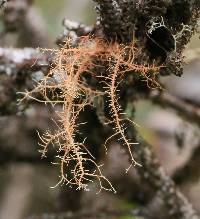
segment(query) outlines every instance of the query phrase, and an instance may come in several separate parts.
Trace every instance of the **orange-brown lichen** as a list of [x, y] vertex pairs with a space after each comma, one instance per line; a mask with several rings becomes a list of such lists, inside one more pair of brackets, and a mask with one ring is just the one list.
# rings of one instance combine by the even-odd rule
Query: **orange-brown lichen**
[[[42, 51], [51, 51], [55, 56], [51, 70], [41, 81], [37, 83], [35, 88], [31, 91], [25, 93], [25, 98], [30, 97], [42, 102], [51, 104], [53, 106], [60, 104], [63, 108], [57, 112], [59, 118], [56, 122], [58, 128], [53, 133], [48, 131], [40, 136], [40, 145], [42, 148], [42, 156], [46, 155], [49, 145], [52, 144], [57, 148], [57, 157], [60, 160], [56, 162], [60, 167], [60, 180], [58, 184], [63, 183], [71, 186], [74, 185], [79, 189], [88, 190], [88, 183], [93, 181], [95, 178], [99, 180], [100, 188], [115, 191], [112, 185], [106, 177], [101, 173], [101, 166], [96, 163], [95, 159], [89, 151], [85, 142], [77, 142], [76, 137], [80, 125], [78, 121], [81, 112], [89, 105], [93, 107], [96, 98], [107, 95], [110, 102], [111, 113], [108, 123], [113, 123], [115, 132], [107, 141], [114, 136], [118, 136], [123, 141], [129, 152], [131, 159], [131, 164], [138, 164], [134, 159], [131, 148], [134, 142], [130, 142], [125, 133], [124, 128], [124, 118], [121, 118], [122, 110], [118, 102], [118, 87], [120, 82], [127, 72], [142, 75], [147, 81], [156, 84], [155, 79], [149, 76], [149, 71], [153, 72], [153, 75], [157, 74], [159, 68], [154, 66], [147, 66], [135, 63], [136, 49], [133, 42], [129, 45], [120, 45], [116, 43], [109, 44], [101, 39], [96, 39], [88, 37], [79, 38], [79, 45], [76, 47], [72, 47], [69, 39], [62, 48], [55, 50], [46, 49]], [[90, 87], [84, 77], [86, 72], [98, 80], [106, 85], [100, 89]], [[101, 74], [97, 73], [96, 69], [98, 68], [97, 61], [106, 67], [105, 72]], [[43, 97], [38, 99], [33, 95], [39, 92]], [[92, 170], [88, 168], [88, 163], [93, 166]]]

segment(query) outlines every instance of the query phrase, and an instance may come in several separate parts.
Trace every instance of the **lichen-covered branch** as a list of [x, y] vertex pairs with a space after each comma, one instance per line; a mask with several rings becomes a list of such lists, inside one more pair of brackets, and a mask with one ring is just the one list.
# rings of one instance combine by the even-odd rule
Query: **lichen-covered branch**
[[[198, 219], [199, 216], [185, 196], [182, 194], [173, 181], [167, 174], [163, 168], [160, 164], [153, 151], [153, 147], [146, 141], [142, 137], [137, 134], [137, 130], [135, 130], [134, 125], [128, 122], [123, 124], [125, 128], [126, 126], [125, 133], [130, 142], [139, 142], [139, 145], [132, 145], [131, 150], [134, 157], [137, 162], [141, 164], [141, 167], [137, 167], [138, 172], [143, 182], [146, 182], [151, 188], [154, 192], [156, 196], [160, 198], [163, 202], [168, 214], [168, 218], [173, 219]], [[121, 97], [121, 102], [126, 106], [131, 103], [131, 94], [128, 99], [123, 99]], [[123, 139], [120, 138], [119, 141], [124, 145]], [[146, 213], [146, 208], [145, 211]]]
[[0, 74], [6, 74], [10, 76], [16, 74], [21, 70], [26, 71], [24, 70], [35, 71], [45, 69], [50, 66], [49, 65], [49, 58], [46, 54], [42, 54], [42, 52], [38, 49], [28, 48], [20, 49], [4, 48], [0, 48]]
[[43, 54], [37, 50], [29, 48], [19, 49], [14, 49], [0, 48], [0, 86], [1, 90], [0, 97], [0, 115], [14, 114], [18, 112], [22, 106], [17, 105], [17, 100], [19, 97], [18, 92], [22, 92], [32, 87], [34, 81], [41, 78], [49, 68], [50, 62], [50, 58], [47, 54]]
[[121, 20], [122, 12], [120, 7], [117, 1], [113, 0], [93, 0], [98, 3], [96, 9], [100, 16], [99, 17], [99, 21], [103, 27], [104, 34], [110, 39], [116, 39], [118, 35], [119, 33], [120, 35]]
[[[129, 139], [133, 142], [139, 142], [139, 145], [133, 146], [132, 151], [137, 162], [141, 163], [142, 167], [137, 167], [137, 170], [143, 182], [146, 182], [151, 188], [154, 192], [156, 196], [160, 198], [164, 202], [164, 207], [167, 211], [168, 216], [165, 218], [176, 219], [199, 219], [199, 216], [185, 196], [182, 194], [173, 181], [167, 174], [161, 165], [160, 165], [158, 160], [153, 151], [153, 147], [137, 133], [133, 126], [127, 123], [127, 127], [125, 132]], [[145, 208], [144, 214], [147, 213]]]
[[77, 22], [66, 19], [63, 20], [63, 25], [64, 29], [63, 33], [59, 35], [56, 41], [57, 45], [61, 46], [65, 43], [68, 38], [70, 38], [73, 46], [76, 46], [78, 41], [80, 37], [87, 36], [88, 34], [92, 34], [94, 31], [94, 27], [88, 26], [85, 25]]
[[200, 3], [198, 0], [194, 1], [186, 0], [180, 1], [164, 0], [160, 1], [152, 0], [136, 0], [138, 1], [123, 0], [125, 1], [109, 0], [102, 1], [94, 0], [98, 3], [97, 10], [100, 16], [100, 26], [102, 26], [105, 37], [111, 41], [117, 40], [124, 43], [130, 42], [132, 39], [136, 39], [139, 48], [143, 50], [143, 56], [139, 58], [149, 63], [155, 61], [165, 66], [161, 72], [163, 74], [170, 74], [172, 73], [180, 76], [182, 73], [183, 56], [182, 55], [183, 50], [193, 34], [196, 32], [200, 15]]
[[160, 166], [158, 161], [156, 157], [154, 155], [152, 151], [152, 147], [145, 141], [139, 137], [137, 137], [137, 139], [140, 143], [140, 148], [135, 152], [136, 156], [142, 164], [142, 168], [138, 168], [138, 170], [142, 178], [146, 181], [151, 184], [152, 188], [163, 201], [168, 212], [170, 218], [178, 219], [197, 219], [200, 217], [199, 216], [187, 199], [179, 190], [169, 176], [165, 173], [164, 169]]

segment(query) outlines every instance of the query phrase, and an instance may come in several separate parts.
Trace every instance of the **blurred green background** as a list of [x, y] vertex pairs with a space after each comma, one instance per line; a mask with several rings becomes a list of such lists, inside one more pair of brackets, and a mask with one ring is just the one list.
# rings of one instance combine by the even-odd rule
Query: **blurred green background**
[[56, 37], [58, 34], [62, 29], [62, 22], [63, 18], [66, 18], [72, 20], [81, 22], [90, 25], [94, 23], [96, 18], [96, 14], [94, 8], [94, 3], [90, 0], [41, 0], [36, 0], [34, 5], [35, 5], [43, 18], [47, 26], [47, 30], [52, 37]]

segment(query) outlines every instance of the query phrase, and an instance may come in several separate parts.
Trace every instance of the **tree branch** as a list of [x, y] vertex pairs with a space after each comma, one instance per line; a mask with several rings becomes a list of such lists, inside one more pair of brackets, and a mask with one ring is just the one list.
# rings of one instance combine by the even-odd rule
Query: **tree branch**
[[164, 169], [160, 166], [158, 161], [153, 152], [152, 151], [152, 147], [143, 139], [140, 138], [142, 137], [137, 137], [138, 142], [140, 142], [140, 147], [136, 149], [138, 150], [132, 152], [136, 154], [136, 156], [142, 165], [142, 167], [137, 169], [139, 172], [141, 177], [151, 185], [152, 189], [154, 189], [158, 196], [163, 200], [166, 207], [167, 207], [168, 213], [170, 218], [189, 219], [198, 219], [199, 217], [197, 213], [193, 208], [192, 206], [184, 196], [175, 185], [174, 183], [169, 176], [165, 173]]
[[176, 111], [182, 117], [190, 122], [197, 124], [200, 128], [200, 108], [177, 97], [166, 92], [161, 92], [155, 91], [157, 92], [152, 92], [150, 97], [154, 103], [159, 105], [163, 107], [167, 107], [172, 109]]
[[6, 74], [9, 76], [19, 73], [19, 71], [26, 71], [24, 70], [31, 72], [42, 70], [48, 70], [46, 69], [49, 65], [50, 57], [46, 54], [41, 53], [39, 50], [31, 48], [18, 49], [6, 48], [0, 48], [0, 74]]
[[24, 92], [27, 89], [31, 88], [33, 85], [33, 81], [41, 78], [46, 73], [50, 66], [50, 62], [51, 58], [48, 54], [43, 54], [37, 50], [29, 48], [21, 49], [12, 49], [0, 48], [0, 84], [1, 88], [0, 99], [0, 115], [4, 115], [13, 114], [17, 113], [22, 106], [18, 106], [17, 103], [18, 96], [17, 92], [22, 91]]
[[94, 27], [88, 26], [87, 26], [83, 24], [66, 19], [63, 20], [63, 25], [64, 29], [63, 33], [59, 35], [56, 41], [57, 45], [61, 46], [66, 43], [66, 39], [70, 38], [71, 40], [72, 45], [75, 46], [77, 45], [78, 38], [84, 36], [91, 34], [94, 32]]
[[[88, 212], [70, 212], [55, 214], [45, 214], [36, 216], [32, 216], [27, 219], [78, 219], [95, 218], [111, 218], [115, 217], [115, 218], [119, 217], [132, 216], [138, 216], [140, 211], [140, 209], [136, 209], [134, 210], [129, 210], [125, 211], [121, 210], [111, 211], [93, 212], [92, 211]], [[142, 218], [144, 219], [143, 216]]]

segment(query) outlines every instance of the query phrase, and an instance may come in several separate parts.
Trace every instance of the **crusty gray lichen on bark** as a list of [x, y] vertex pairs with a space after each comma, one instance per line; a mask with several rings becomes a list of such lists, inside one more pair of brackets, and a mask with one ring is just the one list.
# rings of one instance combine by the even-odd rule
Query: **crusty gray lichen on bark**
[[[194, 1], [184, 0], [178, 1], [180, 0], [138, 0], [134, 1], [128, 0], [106, 0], [102, 1], [98, 0], [93, 0], [98, 3], [97, 10], [99, 14], [99, 21], [104, 31], [105, 37], [110, 40], [117, 40], [124, 43], [130, 42], [130, 40], [134, 39], [138, 42], [138, 46], [143, 48], [143, 52], [146, 60], [151, 61], [155, 61], [166, 66], [162, 71], [162, 74], [169, 74], [182, 75], [182, 68], [183, 60], [182, 53], [186, 45], [197, 29], [198, 21], [200, 14], [200, 3], [198, 0]], [[149, 32], [150, 28], [153, 31]]]
[[19, 112], [21, 107], [22, 110], [22, 105], [17, 104], [17, 100], [19, 96], [18, 92], [22, 92], [26, 90], [26, 89], [30, 89], [33, 85], [33, 81], [41, 79], [50, 66], [50, 62], [51, 58], [49, 56], [36, 49], [30, 48], [19, 49], [5, 48], [0, 48], [0, 87], [1, 91], [0, 96], [0, 115], [4, 115], [15, 114]]

